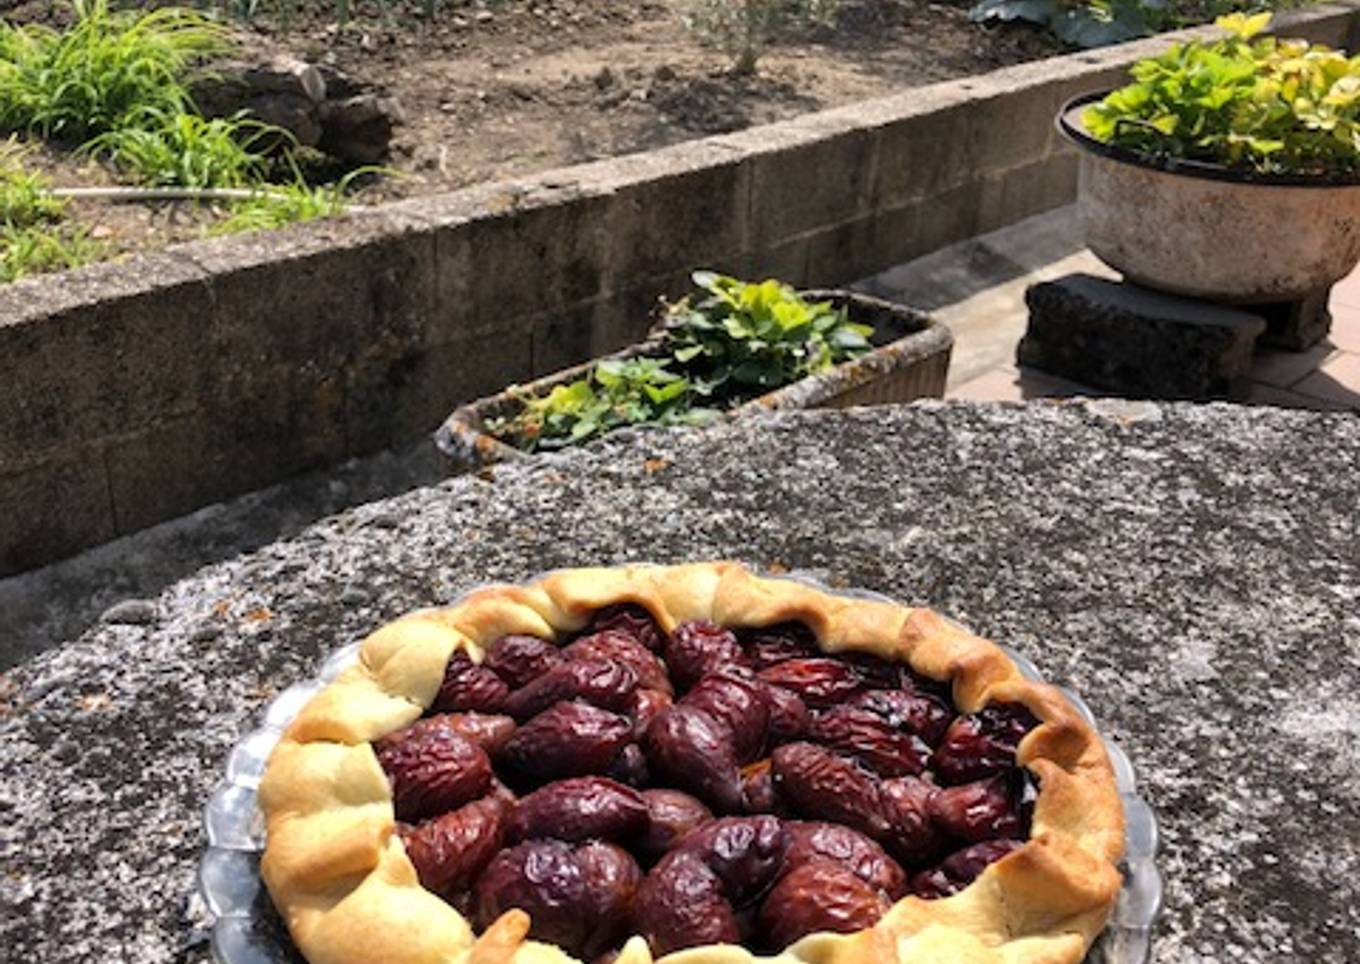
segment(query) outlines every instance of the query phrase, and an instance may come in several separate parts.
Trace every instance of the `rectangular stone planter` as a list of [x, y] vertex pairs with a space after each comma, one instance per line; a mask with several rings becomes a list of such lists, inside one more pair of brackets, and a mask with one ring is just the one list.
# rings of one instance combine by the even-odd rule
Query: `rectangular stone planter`
[[[802, 293], [811, 301], [829, 301], [848, 310], [851, 320], [875, 326], [874, 348], [862, 357], [758, 397], [726, 413], [729, 418], [766, 410], [888, 404], [943, 396], [953, 341], [952, 332], [929, 316], [911, 308], [861, 294], [839, 290], [810, 290]], [[552, 388], [584, 378], [599, 360], [623, 360], [661, 353], [661, 332], [655, 329], [648, 339], [611, 355], [572, 367], [458, 407], [438, 429], [434, 439], [455, 472], [471, 471], [501, 461], [526, 457], [525, 453], [484, 432], [487, 420], [515, 415], [522, 404], [521, 397], [546, 395]]]

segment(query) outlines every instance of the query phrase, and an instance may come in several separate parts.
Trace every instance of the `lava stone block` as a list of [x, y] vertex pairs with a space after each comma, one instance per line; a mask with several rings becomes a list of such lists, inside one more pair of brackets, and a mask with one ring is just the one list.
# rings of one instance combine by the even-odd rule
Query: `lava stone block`
[[1019, 363], [1088, 385], [1136, 397], [1180, 399], [1206, 399], [1244, 396], [1254, 343], [1267, 326], [1262, 318], [1247, 311], [1159, 293], [1134, 285], [1074, 273], [1056, 280], [1032, 285], [1025, 294], [1031, 317], [1017, 353]]

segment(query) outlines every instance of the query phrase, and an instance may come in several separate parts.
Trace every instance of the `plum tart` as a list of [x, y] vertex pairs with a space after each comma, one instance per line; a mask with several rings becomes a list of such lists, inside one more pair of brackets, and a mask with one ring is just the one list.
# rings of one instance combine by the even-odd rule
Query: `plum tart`
[[725, 964], [771, 958], [791, 962], [1079, 962], [1105, 923], [1121, 884], [1124, 819], [1109, 760], [1101, 740], [1057, 690], [1024, 679], [1001, 650], [927, 610], [829, 594], [789, 580], [759, 578], [735, 563], [563, 570], [533, 585], [481, 589], [451, 608], [418, 612], [380, 628], [362, 643], [359, 660], [304, 706], [270, 757], [258, 797], [268, 825], [263, 878], [298, 947], [311, 964], [486, 964], [582, 961], [592, 964]]

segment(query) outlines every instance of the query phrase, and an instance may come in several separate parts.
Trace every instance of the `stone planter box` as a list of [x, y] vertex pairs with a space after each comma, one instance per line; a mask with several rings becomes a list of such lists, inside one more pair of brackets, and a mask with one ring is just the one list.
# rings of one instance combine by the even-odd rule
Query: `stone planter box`
[[1304, 177], [1254, 176], [1203, 162], [1158, 158], [1095, 140], [1085, 131], [1080, 114], [1107, 91], [1077, 97], [1058, 112], [1057, 129], [1079, 149], [1078, 213], [1089, 249], [1128, 280], [1163, 292], [1231, 304], [1264, 304], [1296, 301], [1326, 290], [1350, 272], [1360, 259], [1360, 183]]
[[[812, 301], [828, 300], [847, 308], [852, 321], [875, 325], [874, 349], [860, 358], [842, 364], [822, 375], [809, 377], [745, 403], [727, 412], [727, 417], [738, 417], [761, 411], [802, 408], [829, 408], [896, 403], [943, 396], [953, 340], [951, 331], [922, 312], [876, 298], [839, 290], [810, 290], [802, 293]], [[454, 471], [471, 471], [497, 462], [526, 457], [525, 453], [484, 432], [486, 420], [515, 415], [524, 395], [542, 396], [556, 386], [583, 378], [600, 358], [475, 401], [457, 408], [435, 433], [436, 445], [448, 458]], [[661, 333], [658, 328], [648, 339], [605, 358], [620, 360], [661, 353]]]

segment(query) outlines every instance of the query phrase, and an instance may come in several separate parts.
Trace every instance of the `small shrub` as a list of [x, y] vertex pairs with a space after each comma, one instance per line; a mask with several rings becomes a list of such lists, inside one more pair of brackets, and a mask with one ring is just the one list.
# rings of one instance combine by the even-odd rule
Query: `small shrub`
[[783, 23], [805, 24], [816, 23], [827, 24], [833, 22], [841, 0], [680, 0], [681, 17], [686, 26], [706, 41], [720, 47], [731, 56], [737, 73], [749, 73], [755, 70], [759, 57], [769, 43], [774, 30]]
[[1154, 156], [1210, 162], [1260, 173], [1351, 177], [1360, 175], [1360, 56], [1349, 58], [1343, 53], [1299, 40], [1254, 37], [1269, 26], [1270, 14], [1248, 17], [1237, 14], [1218, 20], [1230, 35], [1215, 42], [1175, 44], [1160, 56], [1139, 61], [1131, 70], [1135, 82], [1119, 89], [1083, 112], [1082, 123], [1094, 138]]
[[0, 128], [33, 132], [48, 138], [77, 141], [128, 125], [130, 116], [143, 112], [182, 113], [190, 108], [184, 81], [189, 70], [202, 60], [227, 48], [225, 35], [219, 25], [195, 12], [173, 7], [142, 11], [110, 12], [107, 0], [75, 0], [76, 22], [62, 32], [42, 25], [16, 26], [0, 21]]
[[700, 395], [743, 399], [821, 372], [870, 350], [873, 327], [852, 323], [843, 309], [834, 309], [830, 302], [809, 303], [789, 286], [773, 279], [756, 284], [709, 272], [696, 272], [693, 281], [706, 294], [695, 303], [687, 300], [671, 307], [665, 334], [675, 360], [693, 381]]

